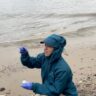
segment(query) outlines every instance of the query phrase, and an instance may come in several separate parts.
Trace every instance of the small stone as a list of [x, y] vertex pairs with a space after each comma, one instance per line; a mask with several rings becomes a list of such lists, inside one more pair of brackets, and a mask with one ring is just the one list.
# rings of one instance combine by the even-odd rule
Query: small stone
[[3, 86], [1, 89], [0, 87], [0, 91], [5, 91], [5, 88]]
[[83, 81], [79, 81], [79, 84], [83, 83], [81, 82]]
[[88, 75], [87, 79], [90, 80], [91, 79]]
[[25, 80], [23, 80], [22, 83], [27, 83], [27, 81]]
[[96, 74], [93, 75], [96, 76]]
[[84, 86], [89, 87], [91, 86], [91, 84], [87, 84]]

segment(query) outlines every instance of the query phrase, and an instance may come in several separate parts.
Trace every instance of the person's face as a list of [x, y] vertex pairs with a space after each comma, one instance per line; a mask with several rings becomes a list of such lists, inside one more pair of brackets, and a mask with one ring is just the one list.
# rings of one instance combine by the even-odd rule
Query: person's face
[[45, 56], [50, 56], [52, 53], [54, 49], [53, 47], [48, 46], [45, 44], [44, 52]]

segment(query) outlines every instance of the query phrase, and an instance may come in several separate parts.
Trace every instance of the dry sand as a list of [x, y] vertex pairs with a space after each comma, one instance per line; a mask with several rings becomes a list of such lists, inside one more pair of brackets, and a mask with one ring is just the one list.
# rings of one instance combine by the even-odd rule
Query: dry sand
[[[90, 36], [88, 37], [86, 39], [86, 37], [82, 39], [82, 38], [79, 37], [74, 39], [75, 38], [67, 38], [68, 43], [66, 47], [64, 53], [63, 51], [63, 56], [65, 59], [69, 64], [73, 72], [73, 78], [78, 90], [79, 96], [96, 96], [96, 40], [95, 38], [96, 36], [90, 37]], [[40, 71], [40, 69], [36, 70], [37, 69], [29, 69], [23, 66], [22, 65], [20, 61], [19, 47], [22, 45], [18, 44], [20, 45], [12, 45], [8, 46], [4, 45], [1, 44], [0, 49], [0, 96], [2, 95], [7, 96], [31, 96], [32, 92], [32, 91], [25, 90], [20, 87], [22, 80], [26, 80], [34, 82], [41, 82]], [[39, 53], [43, 52], [43, 46], [39, 46], [35, 47], [30, 46], [30, 48], [28, 45], [29, 52], [31, 56], [35, 56]]]

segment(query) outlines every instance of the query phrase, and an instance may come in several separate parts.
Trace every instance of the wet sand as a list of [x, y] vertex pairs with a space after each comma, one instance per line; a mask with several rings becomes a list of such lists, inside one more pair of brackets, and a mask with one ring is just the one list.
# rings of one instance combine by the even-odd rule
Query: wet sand
[[[31, 56], [35, 56], [39, 53], [43, 52], [43, 46], [38, 45], [38, 43], [40, 40], [39, 38], [37, 43], [35, 40], [26, 43], [22, 42], [17, 44], [13, 44], [5, 45], [7, 44], [0, 45], [0, 95], [9, 96], [30, 96], [32, 95], [32, 91], [25, 90], [20, 87], [22, 80], [26, 80], [34, 82], [40, 82], [41, 84], [40, 69], [29, 69], [23, 66], [20, 61], [19, 47], [23, 45], [26, 45], [28, 48], [29, 52]], [[70, 39], [70, 35], [68, 38], [68, 35], [63, 34], [61, 35], [65, 35], [68, 44], [67, 45], [63, 53], [63, 56], [70, 66], [73, 72], [73, 79], [77, 87], [79, 96], [96, 96], [96, 42], [95, 35], [93, 36], [85, 36], [82, 39], [80, 35], [76, 35], [79, 37], [71, 37]], [[89, 31], [95, 32], [96, 29], [90, 29]], [[80, 30], [85, 32], [88, 32], [88, 30], [87, 30]]]

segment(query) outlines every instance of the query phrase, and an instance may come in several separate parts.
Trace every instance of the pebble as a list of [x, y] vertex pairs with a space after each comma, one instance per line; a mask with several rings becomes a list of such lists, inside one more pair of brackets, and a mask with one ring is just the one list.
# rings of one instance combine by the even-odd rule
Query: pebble
[[1, 89], [0, 87], [0, 92], [5, 91], [5, 88], [3, 86]]

